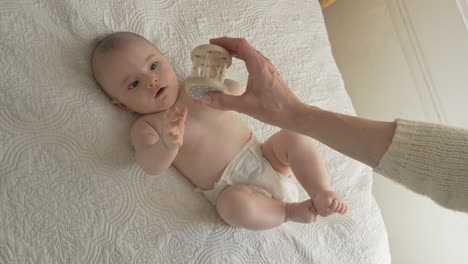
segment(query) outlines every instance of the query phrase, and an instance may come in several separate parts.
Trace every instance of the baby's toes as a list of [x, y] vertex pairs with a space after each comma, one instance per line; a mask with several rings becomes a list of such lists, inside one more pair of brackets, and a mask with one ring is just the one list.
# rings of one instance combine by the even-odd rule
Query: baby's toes
[[338, 201], [338, 205], [335, 209], [334, 212], [341, 214], [344, 214], [345, 208], [346, 206], [344, 202], [340, 201]]
[[340, 211], [343, 204], [340, 200], [335, 198], [332, 202], [329, 208], [330, 211], [333, 212], [338, 212]]
[[317, 211], [316, 210], [312, 212], [312, 222], [315, 222], [317, 219], [319, 215]]
[[346, 213], [347, 209], [347, 205], [344, 203], [342, 203], [342, 206], [340, 208], [339, 213], [342, 215]]
[[309, 209], [312, 214], [312, 222], [316, 221], [318, 216], [318, 213], [316, 208], [312, 200], [309, 200], [310, 204], [309, 205]]
[[340, 206], [343, 204], [339, 201], [341, 200], [335, 199], [334, 198], [330, 207], [330, 211], [334, 212], [338, 212], [340, 208]]

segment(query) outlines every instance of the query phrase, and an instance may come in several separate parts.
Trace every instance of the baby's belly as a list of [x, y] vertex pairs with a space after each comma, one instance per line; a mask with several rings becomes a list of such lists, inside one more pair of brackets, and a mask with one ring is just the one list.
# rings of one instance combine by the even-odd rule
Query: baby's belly
[[195, 135], [191, 137], [184, 138], [184, 143], [175, 160], [174, 164], [181, 173], [196, 186], [201, 189], [206, 190], [212, 189], [214, 184], [219, 180], [224, 170], [232, 159], [250, 139], [251, 132], [243, 123], [238, 125], [234, 124], [228, 125], [216, 131], [206, 131], [203, 136], [199, 135]]

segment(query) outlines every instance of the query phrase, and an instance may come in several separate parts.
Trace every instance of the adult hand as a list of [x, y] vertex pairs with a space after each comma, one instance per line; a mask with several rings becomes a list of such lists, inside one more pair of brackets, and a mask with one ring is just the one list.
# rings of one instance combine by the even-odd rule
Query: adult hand
[[280, 76], [276, 69], [269, 60], [249, 44], [245, 39], [223, 37], [210, 40], [210, 43], [221, 46], [230, 51], [233, 56], [244, 61], [249, 74], [245, 93], [239, 96], [235, 96], [218, 93], [211, 93], [203, 98], [208, 105], [221, 110], [233, 110], [247, 114], [264, 122], [309, 136], [350, 157], [362, 162], [374, 168], [378, 165], [383, 155], [388, 148], [392, 141], [396, 126], [395, 122], [388, 122], [374, 121], [324, 110], [317, 107], [305, 105], [295, 96]]
[[238, 38], [221, 37], [223, 38], [210, 39], [210, 43], [224, 47], [235, 57], [244, 61], [249, 75], [246, 90], [242, 95], [238, 96], [228, 95], [220, 93], [210, 93], [206, 95], [201, 99], [204, 104], [220, 110], [234, 110], [251, 116], [257, 119], [270, 124], [282, 127], [288, 128], [291, 123], [303, 104], [292, 92], [283, 80], [276, 69], [269, 60], [253, 47], [252, 47], [246, 39]]

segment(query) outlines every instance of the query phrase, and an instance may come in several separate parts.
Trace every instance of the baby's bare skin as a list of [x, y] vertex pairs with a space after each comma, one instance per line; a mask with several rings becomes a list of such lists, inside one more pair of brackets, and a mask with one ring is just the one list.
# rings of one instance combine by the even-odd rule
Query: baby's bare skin
[[[92, 60], [93, 72], [96, 79], [112, 98], [111, 103], [126, 111], [138, 112], [143, 115], [133, 125], [131, 131], [131, 140], [136, 152], [137, 163], [149, 174], [158, 174], [173, 165], [194, 185], [203, 190], [212, 189], [233, 157], [238, 154], [251, 137], [251, 131], [238, 117], [231, 112], [216, 110], [195, 102], [184, 90], [166, 57], [144, 38], [125, 33], [112, 49], [105, 52], [94, 52]], [[262, 146], [263, 155], [276, 171], [287, 176], [291, 168], [294, 174], [311, 198], [300, 203], [287, 203], [270, 198], [256, 192], [246, 185], [233, 185], [228, 187], [219, 194], [216, 206], [219, 215], [229, 224], [257, 230], [272, 228], [288, 220], [306, 223], [314, 222], [318, 214], [324, 216], [334, 213], [344, 214], [347, 209], [346, 204], [329, 187], [328, 177], [318, 153], [308, 139], [295, 133], [283, 130], [270, 137]], [[230, 80], [226, 84], [231, 94], [240, 94], [242, 90], [237, 82]]]
[[[204, 190], [208, 190], [213, 188], [214, 183], [218, 181], [228, 163], [242, 148], [250, 138], [251, 132], [249, 128], [237, 117], [231, 112], [219, 111], [210, 109], [204, 106], [195, 104], [183, 89], [180, 89], [178, 99], [173, 107], [178, 109], [179, 113], [186, 107], [188, 113], [185, 122], [185, 132], [183, 136], [183, 143], [179, 149], [177, 155], [172, 164], [189, 180], [196, 186]], [[164, 116], [165, 112], [142, 116], [138, 122], [145, 121], [161, 134], [162, 129], [164, 122]]]

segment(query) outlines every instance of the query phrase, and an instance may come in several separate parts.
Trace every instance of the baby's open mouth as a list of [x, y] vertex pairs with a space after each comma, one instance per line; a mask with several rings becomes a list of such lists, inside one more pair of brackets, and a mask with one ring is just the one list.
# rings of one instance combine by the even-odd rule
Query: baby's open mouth
[[167, 87], [163, 87], [159, 88], [159, 89], [155, 95], [155, 99], [156, 98], [163, 94], [165, 91]]

